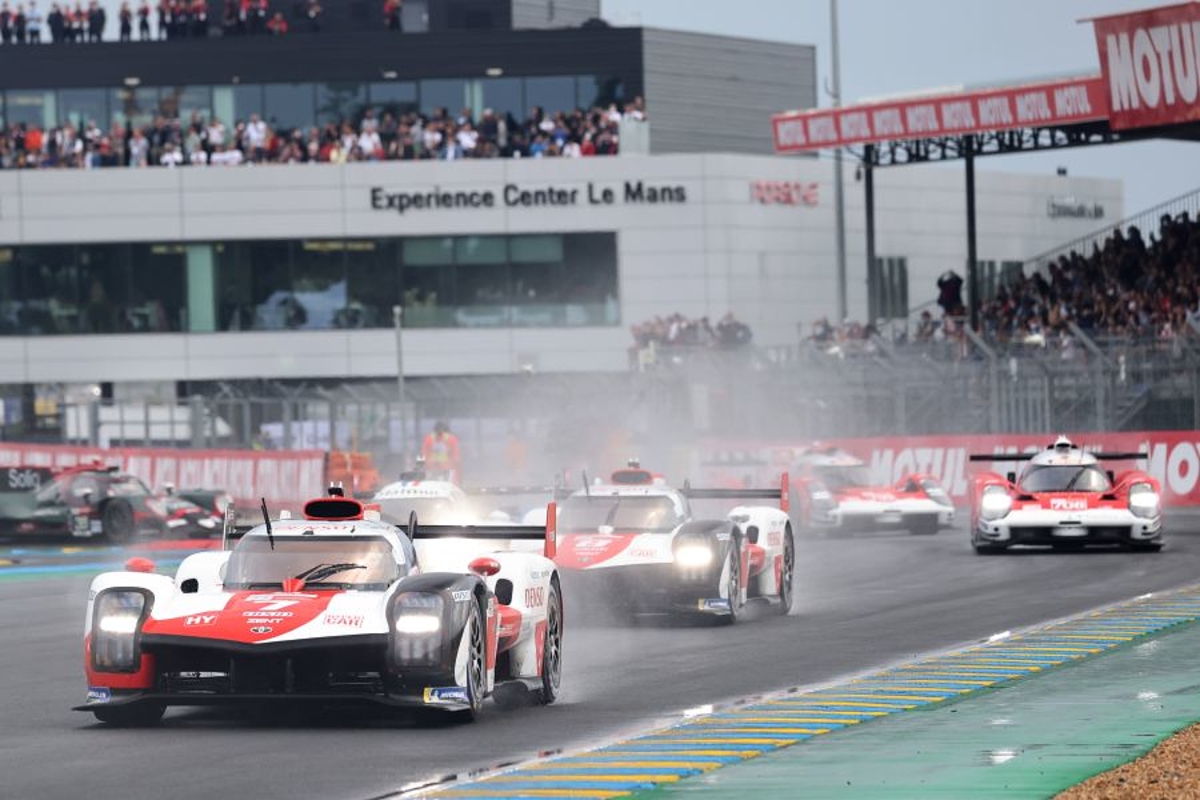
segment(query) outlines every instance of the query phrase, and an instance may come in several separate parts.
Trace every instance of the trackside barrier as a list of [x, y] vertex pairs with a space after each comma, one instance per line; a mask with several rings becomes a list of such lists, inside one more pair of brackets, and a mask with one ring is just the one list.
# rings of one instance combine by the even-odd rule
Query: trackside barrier
[[120, 468], [140, 478], [153, 490], [160, 490], [169, 483], [180, 488], [224, 489], [232, 495], [239, 506], [255, 507], [263, 497], [273, 506], [291, 506], [301, 504], [309, 498], [322, 495], [325, 491], [326, 455], [320, 450], [294, 451], [188, 450], [162, 448], [118, 448], [106, 449], [65, 445], [47, 445], [0, 443], [0, 467], [25, 466], [63, 468], [93, 461]]
[[[1011, 466], [985, 462], [971, 465], [967, 457], [972, 453], [1008, 454], [1035, 451], [1046, 447], [1057, 435], [996, 434], [992, 435], [855, 438], [820, 440], [821, 445], [841, 448], [865, 461], [874, 482], [885, 486], [912, 472], [936, 475], [956, 505], [969, 505], [970, 476], [980, 471], [1006, 472]], [[1161, 483], [1164, 504], [1175, 507], [1200, 506], [1200, 431], [1144, 431], [1137, 432], [1065, 434], [1076, 444], [1090, 451], [1146, 452], [1148, 458], [1109, 465], [1117, 470], [1136, 467], [1149, 473]], [[698, 445], [695, 464], [708, 481], [732, 484], [748, 480], [759, 481], [796, 467], [801, 451], [815, 444], [810, 441], [711, 440]]]

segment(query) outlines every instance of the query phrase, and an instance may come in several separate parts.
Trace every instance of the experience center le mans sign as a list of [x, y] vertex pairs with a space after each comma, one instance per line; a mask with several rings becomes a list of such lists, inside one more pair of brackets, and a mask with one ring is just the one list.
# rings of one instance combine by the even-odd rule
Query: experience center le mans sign
[[431, 190], [409, 191], [391, 191], [382, 187], [371, 187], [370, 202], [372, 209], [403, 214], [409, 211], [432, 210], [489, 209], [501, 206], [515, 208], [576, 207], [628, 205], [644, 206], [682, 204], [688, 202], [685, 186], [656, 184], [640, 180], [630, 180], [617, 185], [601, 185], [591, 181], [584, 187], [539, 186], [531, 187], [510, 183], [498, 189], [487, 188], [446, 190], [436, 187]]

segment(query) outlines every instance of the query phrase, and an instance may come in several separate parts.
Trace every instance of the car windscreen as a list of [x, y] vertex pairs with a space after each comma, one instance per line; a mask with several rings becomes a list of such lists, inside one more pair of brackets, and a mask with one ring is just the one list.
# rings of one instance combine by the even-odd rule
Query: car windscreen
[[[390, 543], [382, 537], [342, 536], [327, 535], [304, 537], [275, 535], [273, 550], [265, 532], [251, 532], [238, 541], [230, 557], [225, 578], [226, 589], [280, 588], [284, 579], [307, 574], [311, 576], [305, 586], [312, 587], [366, 589], [383, 590], [402, 575]], [[333, 570], [336, 565], [345, 568]]]
[[1104, 492], [1111, 489], [1111, 484], [1105, 472], [1095, 465], [1030, 465], [1021, 477], [1020, 484], [1021, 490], [1027, 493], [1060, 492]]
[[859, 465], [851, 465], [847, 466], [823, 466], [815, 469], [816, 476], [827, 489], [834, 492], [856, 488], [866, 488], [871, 486], [870, 476], [865, 466]]
[[433, 525], [448, 524], [464, 524], [474, 521], [471, 517], [471, 510], [451, 497], [424, 497], [378, 499], [381, 515], [384, 520], [397, 525], [407, 525], [411, 513], [415, 512], [420, 523]]
[[109, 482], [108, 489], [109, 495], [115, 497], [135, 497], [148, 496], [150, 493], [149, 489], [137, 478], [130, 476], [122, 476], [115, 478]]
[[617, 531], [630, 530], [653, 532], [670, 532], [682, 522], [670, 497], [662, 496], [594, 496], [574, 496], [566, 500], [561, 507], [558, 519], [558, 529], [564, 532], [594, 531], [603, 526], [608, 526]]

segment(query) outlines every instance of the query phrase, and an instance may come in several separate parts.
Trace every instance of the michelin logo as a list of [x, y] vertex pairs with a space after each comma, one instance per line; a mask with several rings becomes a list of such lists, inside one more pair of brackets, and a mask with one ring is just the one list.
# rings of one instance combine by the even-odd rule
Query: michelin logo
[[111, 698], [111, 689], [103, 687], [89, 687], [86, 700], [87, 704], [101, 704], [110, 702]]
[[468, 690], [464, 687], [425, 687], [423, 698], [425, 704], [445, 704], [456, 703], [469, 704]]
[[699, 611], [730, 611], [730, 603], [728, 599], [722, 598], [713, 598], [709, 599], [701, 599], [698, 604]]

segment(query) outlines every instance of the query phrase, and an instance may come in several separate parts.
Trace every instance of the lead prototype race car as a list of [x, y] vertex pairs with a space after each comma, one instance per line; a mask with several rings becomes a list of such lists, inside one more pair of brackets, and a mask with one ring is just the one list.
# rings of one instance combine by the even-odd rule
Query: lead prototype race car
[[971, 462], [1027, 462], [1019, 476], [1013, 471], [1004, 475], [988, 472], [973, 477], [971, 524], [971, 543], [978, 554], [998, 553], [1014, 545], [1048, 545], [1058, 550], [1077, 549], [1094, 544], [1123, 545], [1133, 550], [1158, 551], [1162, 546], [1162, 507], [1159, 483], [1143, 471], [1132, 469], [1116, 474], [1101, 468], [1100, 462], [1145, 459], [1146, 453], [1089, 453], [1062, 436], [1041, 452], [1020, 454], [971, 454]]
[[866, 464], [856, 457], [838, 448], [816, 446], [803, 451], [795, 468], [796, 486], [801, 524], [805, 529], [842, 529], [857, 530], [899, 528], [914, 534], [932, 534], [953, 522], [956, 513], [952, 502], [935, 476], [919, 473], [906, 474], [892, 486], [872, 483]]
[[[324, 705], [362, 704], [444, 710], [474, 719], [485, 698], [501, 688], [540, 703], [553, 703], [560, 690], [564, 606], [554, 556], [554, 512], [548, 509], [546, 526], [425, 526], [412, 517], [405, 528], [386, 523], [358, 500], [334, 495], [306, 503], [303, 519], [268, 519], [249, 530], [224, 550], [192, 554], [173, 576], [129, 569], [105, 573], [93, 580], [83, 633], [88, 700], [76, 709], [91, 712], [102, 722], [123, 725], [150, 725], [161, 718], [167, 706], [266, 706], [301, 703]], [[513, 552], [503, 545], [522, 540], [542, 541], [543, 553]]]
[[[557, 560], [565, 584], [585, 611], [612, 613], [684, 613], [715, 616], [736, 623], [748, 601], [769, 604], [785, 615], [792, 607], [795, 559], [794, 537], [787, 509], [787, 475], [777, 487], [762, 489], [673, 489], [660, 477], [633, 464], [614, 473], [606, 484], [586, 485], [561, 502], [558, 524], [561, 534]], [[779, 505], [738, 505], [719, 518], [702, 518], [693, 513], [692, 501], [774, 499]]]

